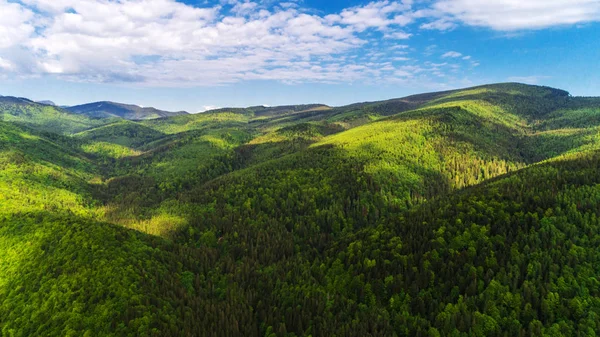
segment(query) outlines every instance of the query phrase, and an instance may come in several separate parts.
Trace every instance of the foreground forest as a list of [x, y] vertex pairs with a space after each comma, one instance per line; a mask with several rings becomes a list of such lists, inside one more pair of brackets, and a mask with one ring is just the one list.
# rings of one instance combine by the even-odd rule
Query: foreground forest
[[597, 336], [600, 324], [600, 98], [571, 97], [568, 92], [552, 88], [506, 83], [340, 107], [309, 105], [215, 110], [200, 114], [136, 121], [114, 118], [94, 118], [23, 99], [0, 96], [0, 336], [512, 336]]

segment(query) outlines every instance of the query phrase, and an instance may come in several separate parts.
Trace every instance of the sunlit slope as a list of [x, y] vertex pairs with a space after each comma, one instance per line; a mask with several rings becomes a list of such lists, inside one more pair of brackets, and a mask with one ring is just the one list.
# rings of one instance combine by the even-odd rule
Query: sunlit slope
[[[327, 129], [325, 135], [357, 127], [389, 116], [427, 109], [440, 109], [458, 107], [466, 107], [472, 113], [479, 114], [480, 119], [492, 118], [493, 122], [505, 127], [522, 129], [521, 134], [531, 130], [531, 125], [535, 124], [535, 116], [540, 115], [542, 110], [550, 112], [564, 106], [569, 99], [568, 93], [556, 89], [511, 83], [503, 84], [489, 85], [453, 91], [424, 94], [378, 102], [360, 103], [331, 109], [302, 111], [292, 114], [250, 120], [250, 126], [262, 133], [248, 145], [258, 147], [257, 152], [264, 152], [277, 156], [282, 153], [288, 153], [302, 149], [301, 143], [314, 142], [320, 140], [314, 137], [296, 136], [285, 136], [286, 131], [303, 124], [305, 128]], [[290, 143], [290, 139], [301, 140]], [[273, 145], [269, 152], [268, 145]], [[249, 149], [244, 149], [246, 154]]]
[[109, 120], [94, 119], [84, 116], [73, 114], [54, 106], [41, 104], [30, 101], [26, 99], [10, 97], [0, 97], [0, 121], [18, 123], [38, 130], [61, 134], [71, 134], [107, 123]]
[[374, 120], [408, 111], [449, 102], [455, 102], [463, 100], [471, 100], [484, 101], [489, 104], [496, 105], [509, 112], [524, 117], [531, 117], [553, 111], [565, 105], [570, 99], [568, 92], [553, 88], [513, 83], [502, 83], [457, 90], [422, 94], [383, 101], [358, 103], [327, 109], [300, 111], [292, 114], [278, 115], [263, 118], [259, 121], [271, 127], [277, 125], [288, 126], [296, 123], [321, 122], [336, 123], [346, 128], [350, 128], [362, 125]]
[[41, 135], [25, 128], [15, 126], [9, 123], [0, 122], [0, 194], [1, 206], [0, 215], [9, 216], [13, 214], [34, 211], [65, 212], [82, 215], [86, 214], [91, 216], [97, 212], [93, 208], [89, 182], [97, 177], [97, 166], [77, 150], [77, 146], [72, 144], [68, 138], [56, 135]]
[[548, 87], [530, 85], [515, 83], [500, 83], [480, 86], [447, 92], [424, 94], [407, 97], [408, 100], [419, 101], [427, 105], [444, 103], [450, 101], [483, 99], [490, 103], [497, 105], [510, 112], [523, 116], [536, 117], [545, 115], [559, 108], [564, 106], [572, 99], [567, 91]]

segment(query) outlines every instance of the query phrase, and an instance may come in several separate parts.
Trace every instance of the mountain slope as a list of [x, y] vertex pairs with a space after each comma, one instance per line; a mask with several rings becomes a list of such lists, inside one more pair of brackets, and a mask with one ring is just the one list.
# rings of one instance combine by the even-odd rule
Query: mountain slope
[[135, 148], [155, 141], [165, 136], [165, 135], [160, 132], [134, 122], [120, 120], [113, 123], [80, 132], [74, 135], [74, 137], [87, 140], [111, 143]]
[[142, 120], [162, 118], [189, 114], [183, 111], [175, 112], [171, 112], [160, 110], [150, 107], [142, 107], [135, 105], [103, 101], [68, 107], [67, 110], [73, 113], [84, 115], [97, 118], [107, 118], [116, 117], [131, 120]]
[[[528, 335], [588, 335], [599, 329], [600, 295], [597, 280], [599, 254], [594, 247], [598, 242], [600, 179], [597, 168], [600, 158], [599, 152], [588, 152], [535, 166], [423, 206], [405, 215], [376, 228], [371, 227], [342, 241], [327, 252], [325, 277], [331, 297], [353, 299], [370, 307], [380, 307], [377, 320], [371, 324], [382, 327], [381, 336], [394, 333], [400, 335], [473, 335], [477, 336]], [[282, 296], [296, 284], [291, 281], [289, 287], [282, 287], [273, 297]], [[361, 297], [357, 289], [367, 289]], [[339, 319], [343, 311], [333, 314]]]
[[0, 122], [0, 205], [0, 235], [0, 276], [0, 335], [100, 335], [207, 336], [434, 336], [592, 335], [599, 330], [600, 301], [598, 239], [600, 175], [600, 100], [593, 98], [578, 98], [558, 89], [507, 83], [334, 108], [314, 107], [228, 110], [137, 122], [121, 121], [83, 131], [72, 137], [53, 135], [10, 122]]
[[[89, 143], [81, 143], [66, 137], [44, 133], [0, 121], [0, 253], [3, 257], [0, 261], [0, 336], [70, 336], [108, 335], [181, 336], [186, 331], [201, 331], [213, 317], [204, 310], [211, 305], [214, 313], [231, 311], [232, 300], [224, 301], [211, 294], [211, 286], [207, 284], [206, 295], [199, 299], [191, 288], [195, 281], [193, 275], [202, 273], [213, 264], [215, 252], [211, 249], [190, 250], [156, 238], [99, 221], [103, 216], [103, 210], [98, 205], [98, 199], [102, 192], [100, 168], [78, 147]], [[186, 325], [172, 320], [186, 315], [193, 317], [205, 316], [206, 320], [194, 318]], [[244, 320], [235, 308], [237, 320], [246, 326], [251, 319]], [[232, 308], [245, 307], [244, 303], [237, 302]]]
[[243, 108], [223, 108], [212, 110], [207, 111], [207, 113], [233, 112], [234, 113], [249, 114], [255, 117], [268, 117], [279, 116], [303, 112], [312, 111], [320, 111], [332, 109], [329, 106], [321, 104], [305, 104], [303, 105], [294, 105], [276, 106], [272, 107], [268, 106], [258, 106]]
[[16, 123], [40, 130], [60, 134], [71, 134], [93, 127], [104, 125], [107, 121], [100, 120], [70, 113], [60, 108], [54, 106], [36, 103], [27, 99], [21, 98], [2, 96], [0, 99], [0, 120], [10, 122]]

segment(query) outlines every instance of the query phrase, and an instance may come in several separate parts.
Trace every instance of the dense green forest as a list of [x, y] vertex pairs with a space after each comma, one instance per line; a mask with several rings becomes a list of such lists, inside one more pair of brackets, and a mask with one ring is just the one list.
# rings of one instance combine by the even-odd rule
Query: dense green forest
[[142, 121], [88, 117], [20, 98], [0, 97], [0, 337], [33, 336], [596, 336], [600, 329], [600, 99], [572, 97], [567, 92], [553, 88], [507, 83], [338, 107], [314, 105], [228, 109]]

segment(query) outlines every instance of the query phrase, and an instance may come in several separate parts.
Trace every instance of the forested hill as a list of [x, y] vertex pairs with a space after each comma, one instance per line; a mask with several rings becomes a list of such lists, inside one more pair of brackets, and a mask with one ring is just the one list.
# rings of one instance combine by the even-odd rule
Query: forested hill
[[185, 111], [173, 112], [165, 111], [150, 107], [142, 107], [135, 105], [111, 102], [105, 102], [97, 102], [74, 106], [65, 108], [70, 112], [96, 118], [121, 118], [131, 120], [143, 120], [170, 117], [189, 114]]
[[26, 100], [0, 97], [0, 297], [0, 336], [533, 336], [594, 336], [600, 329], [600, 165], [600, 98], [576, 98], [559, 89], [506, 83], [337, 107], [306, 105], [228, 109], [142, 121], [92, 118]]
[[231, 112], [251, 114], [257, 117], [270, 117], [280, 115], [290, 114], [311, 111], [315, 111], [328, 110], [332, 108], [328, 106], [320, 104], [309, 104], [305, 105], [299, 105], [277, 106], [273, 107], [265, 106], [258, 106], [243, 108], [223, 108], [212, 110], [207, 111], [207, 113]]
[[21, 98], [6, 96], [0, 96], [0, 121], [10, 122], [16, 124], [24, 125], [42, 131], [46, 131], [59, 134], [70, 134], [107, 123], [109, 120], [100, 120], [91, 118], [84, 116], [73, 114], [58, 107], [41, 103], [37, 103], [25, 98]]

